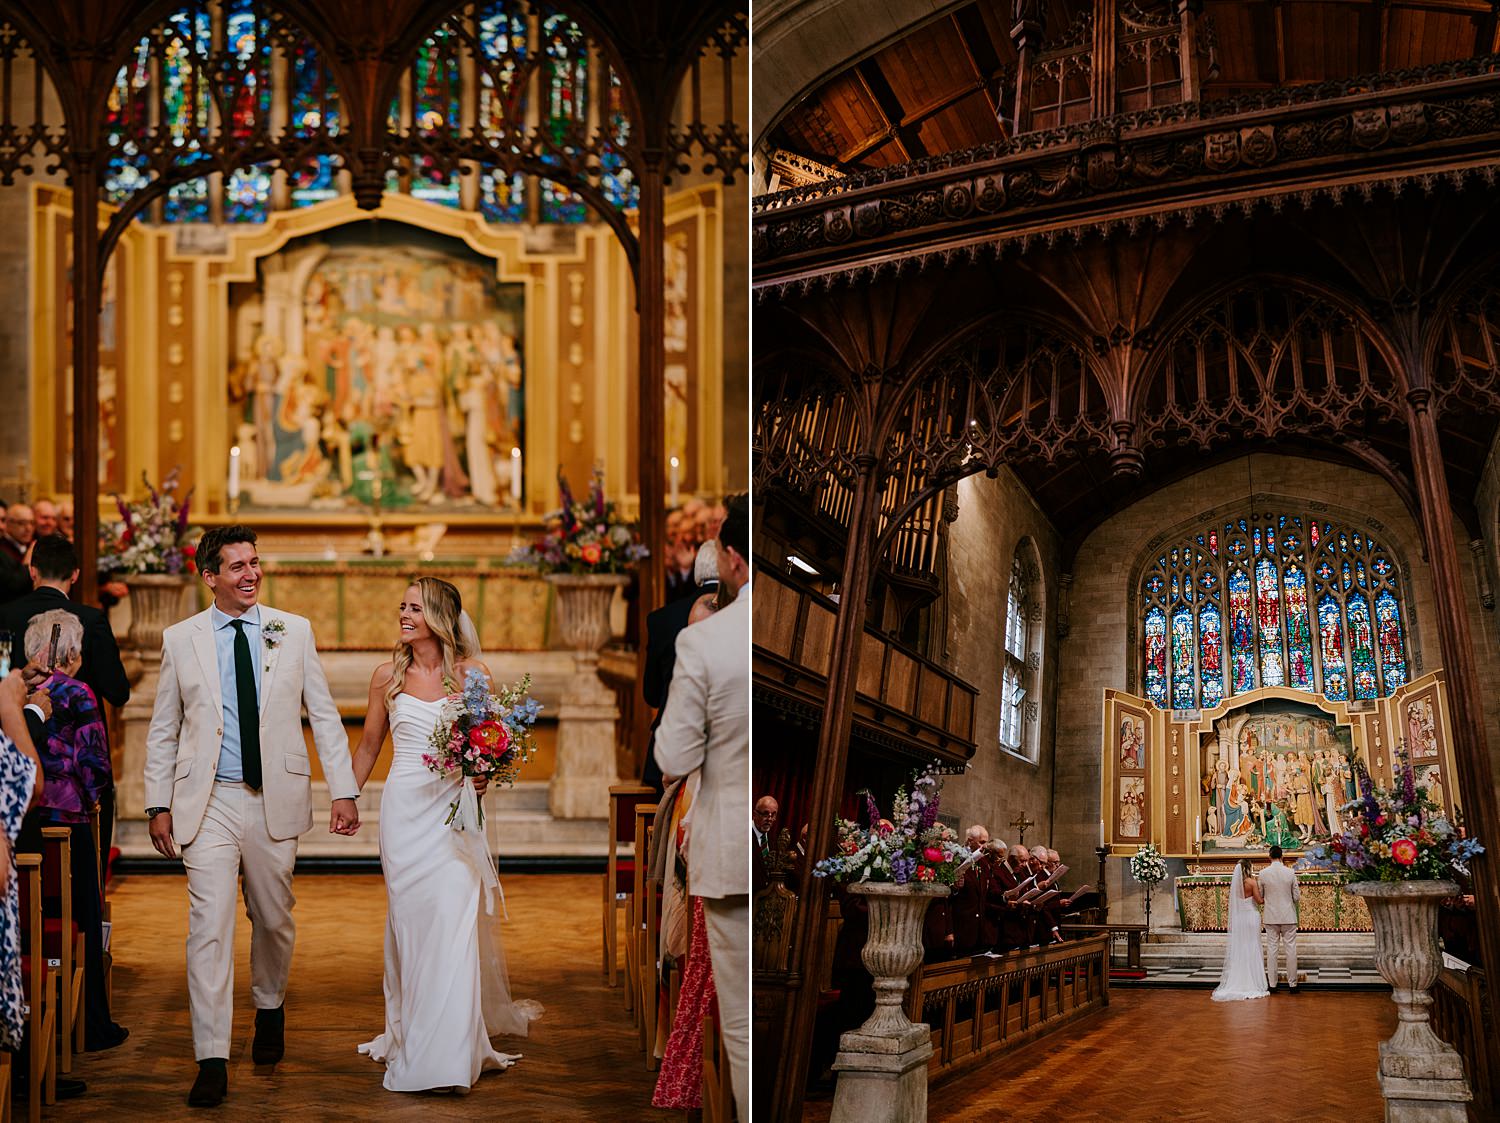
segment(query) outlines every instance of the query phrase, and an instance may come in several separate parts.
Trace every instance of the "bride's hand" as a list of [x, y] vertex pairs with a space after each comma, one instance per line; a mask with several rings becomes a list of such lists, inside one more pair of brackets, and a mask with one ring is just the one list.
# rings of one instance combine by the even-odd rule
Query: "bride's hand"
[[477, 795], [482, 796], [488, 788], [489, 781], [487, 776], [477, 775], [471, 778], [475, 790]]

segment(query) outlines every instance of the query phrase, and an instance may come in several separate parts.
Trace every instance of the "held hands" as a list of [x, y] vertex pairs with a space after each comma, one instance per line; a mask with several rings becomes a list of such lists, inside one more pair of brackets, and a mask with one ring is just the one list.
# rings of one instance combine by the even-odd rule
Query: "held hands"
[[358, 831], [360, 824], [359, 813], [354, 798], [341, 798], [332, 801], [330, 819], [330, 833], [352, 836]]
[[45, 688], [32, 692], [27, 698], [25, 704], [35, 706], [42, 711], [44, 721], [50, 720], [53, 713], [53, 707], [49, 691]]

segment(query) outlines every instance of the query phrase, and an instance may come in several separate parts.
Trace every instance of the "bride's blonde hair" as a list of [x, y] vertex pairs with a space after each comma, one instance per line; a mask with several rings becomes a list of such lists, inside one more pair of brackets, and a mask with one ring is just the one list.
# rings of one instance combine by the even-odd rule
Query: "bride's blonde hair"
[[[442, 659], [442, 672], [446, 690], [463, 687], [457, 680], [457, 664], [478, 654], [459, 625], [462, 609], [461, 596], [454, 584], [436, 577], [422, 576], [415, 579], [409, 587], [416, 587], [421, 599], [424, 619], [433, 636], [438, 642]], [[412, 651], [409, 644], [398, 641], [393, 648], [391, 677], [385, 696], [387, 707], [391, 706], [404, 688], [405, 676], [412, 663]]]

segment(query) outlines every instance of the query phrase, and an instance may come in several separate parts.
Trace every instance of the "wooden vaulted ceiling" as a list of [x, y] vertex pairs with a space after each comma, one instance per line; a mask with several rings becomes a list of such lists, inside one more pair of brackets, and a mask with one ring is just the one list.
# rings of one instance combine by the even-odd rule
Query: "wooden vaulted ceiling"
[[[1013, 114], [1016, 51], [1010, 39], [1013, 0], [978, 0], [914, 28], [901, 39], [834, 75], [786, 113], [770, 135], [771, 145], [849, 172], [885, 167], [1008, 138]], [[1216, 66], [1203, 83], [1204, 100], [1273, 88], [1430, 65], [1500, 50], [1495, 10], [1487, 0], [1205, 0], [1204, 11], [1212, 22]], [[1044, 50], [1092, 7], [1092, 0], [1043, 0]], [[1160, 3], [1142, 0], [1140, 8], [1160, 8]]]

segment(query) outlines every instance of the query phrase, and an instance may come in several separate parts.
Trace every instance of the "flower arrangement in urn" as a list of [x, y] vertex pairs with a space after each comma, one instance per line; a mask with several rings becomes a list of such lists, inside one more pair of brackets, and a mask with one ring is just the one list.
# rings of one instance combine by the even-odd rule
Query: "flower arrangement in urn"
[[194, 571], [195, 541], [200, 529], [188, 525], [191, 490], [178, 502], [176, 496], [179, 470], [174, 468], [164, 480], [160, 489], [154, 487], [146, 473], [141, 476], [150, 498], [128, 503], [116, 493], [114, 497], [121, 521], [100, 524], [99, 570], [102, 574], [119, 577], [139, 575], [189, 575]]
[[842, 881], [871, 881], [901, 884], [928, 882], [952, 886], [970, 856], [952, 829], [937, 822], [941, 781], [930, 768], [914, 775], [909, 794], [904, 785], [894, 796], [890, 818], [882, 817], [873, 795], [866, 790], [860, 793], [865, 799], [871, 825], [864, 827], [850, 820], [839, 820], [837, 853], [816, 863], [813, 874]]
[[530, 566], [545, 574], [621, 574], [627, 572], [650, 553], [640, 541], [636, 527], [617, 516], [614, 503], [605, 496], [603, 472], [596, 468], [592, 474], [588, 496], [583, 502], [576, 499], [564, 475], [559, 471], [560, 509], [549, 514], [543, 535], [528, 546], [517, 547], [509, 559], [514, 564]]
[[1147, 843], [1139, 848], [1129, 861], [1129, 865], [1132, 876], [1139, 882], [1148, 886], [1154, 886], [1167, 878], [1167, 870], [1164, 858], [1153, 844]]
[[1309, 851], [1297, 865], [1301, 867], [1327, 869], [1342, 873], [1348, 882], [1379, 881], [1444, 880], [1456, 872], [1466, 874], [1468, 861], [1485, 849], [1477, 840], [1463, 838], [1424, 785], [1419, 784], [1405, 744], [1398, 747], [1396, 784], [1393, 791], [1376, 788], [1362, 760], [1355, 760], [1360, 796], [1339, 808], [1345, 827], [1324, 846]]

